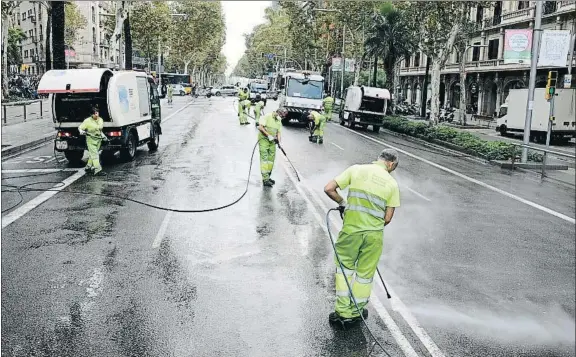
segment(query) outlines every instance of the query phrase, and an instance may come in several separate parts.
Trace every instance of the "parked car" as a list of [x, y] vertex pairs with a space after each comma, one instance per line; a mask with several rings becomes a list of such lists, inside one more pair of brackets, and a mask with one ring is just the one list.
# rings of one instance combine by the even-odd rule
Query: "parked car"
[[186, 90], [184, 86], [180, 84], [169, 84], [172, 86], [174, 95], [179, 95], [183, 96], [186, 95]]
[[192, 85], [189, 83], [181, 83], [181, 84], [184, 89], [186, 95], [190, 95], [192, 91]]
[[232, 96], [236, 95], [238, 90], [235, 86], [231, 85], [225, 85], [220, 87], [211, 89], [211, 93], [216, 96]]
[[279, 91], [277, 90], [269, 90], [268, 93], [268, 98], [275, 100], [278, 100], [279, 95]]

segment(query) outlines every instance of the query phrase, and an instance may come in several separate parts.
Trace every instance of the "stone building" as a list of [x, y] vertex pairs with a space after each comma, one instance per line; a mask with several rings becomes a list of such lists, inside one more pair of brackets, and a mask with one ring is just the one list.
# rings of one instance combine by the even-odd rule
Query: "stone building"
[[[529, 29], [534, 27], [535, 1], [497, 1], [489, 8], [478, 7], [470, 12], [471, 20], [476, 23], [477, 31], [471, 38], [470, 45], [484, 45], [488, 47], [471, 47], [466, 54], [466, 92], [467, 112], [479, 115], [491, 116], [498, 112], [500, 106], [505, 100], [511, 88], [527, 88], [529, 80], [530, 64], [504, 64], [503, 56], [504, 50], [504, 30], [509, 29]], [[427, 59], [425, 54], [417, 52], [403, 60], [400, 66], [400, 84], [397, 90], [399, 100], [420, 104]], [[567, 29], [573, 31], [576, 7], [576, 1], [545, 1], [543, 5], [542, 29]], [[459, 67], [460, 59], [455, 51], [448, 59], [447, 63], [441, 72], [440, 97], [441, 106], [459, 108]], [[550, 68], [538, 68], [536, 88], [546, 87], [547, 74]], [[569, 52], [565, 68], [556, 68], [561, 79], [567, 71], [571, 57]], [[576, 53], [571, 65], [576, 68]], [[430, 99], [430, 85], [427, 92]], [[572, 47], [575, 52], [576, 43]]]
[[[110, 53], [109, 44], [107, 38], [110, 34], [104, 25], [107, 16], [115, 16], [115, 4], [111, 1], [75, 1], [79, 11], [86, 19], [87, 26], [79, 31], [78, 41], [67, 48], [67, 58], [70, 68], [101, 66], [109, 66], [111, 62], [117, 63], [119, 54], [117, 50], [115, 54]], [[45, 70], [47, 11], [42, 2], [22, 1], [12, 15], [12, 26], [20, 27], [28, 37], [20, 43], [23, 65], [19, 72], [27, 74], [42, 74]]]

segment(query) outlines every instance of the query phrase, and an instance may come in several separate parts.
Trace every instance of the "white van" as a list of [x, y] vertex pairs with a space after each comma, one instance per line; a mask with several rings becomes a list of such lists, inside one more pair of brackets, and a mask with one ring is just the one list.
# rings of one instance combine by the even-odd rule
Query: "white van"
[[364, 128], [371, 124], [375, 133], [379, 132], [381, 126], [387, 110], [388, 102], [391, 98], [390, 92], [386, 89], [362, 86], [351, 86], [345, 90], [345, 101], [343, 110], [340, 113], [340, 124], [348, 127], [352, 129], [356, 126]]
[[38, 86], [38, 93], [51, 95], [53, 121], [58, 132], [55, 141], [55, 150], [64, 153], [70, 164], [79, 164], [86, 148], [86, 137], [79, 135], [78, 126], [91, 115], [91, 108], [96, 105], [104, 122], [104, 133], [109, 140], [102, 143], [103, 155], [111, 157], [118, 151], [124, 160], [129, 161], [134, 159], [137, 147], [146, 143], [151, 151], [158, 149], [161, 131], [161, 109], [157, 86], [153, 78], [144, 72], [132, 71], [123, 71], [113, 72], [107, 69], [89, 69], [50, 70], [43, 75]]

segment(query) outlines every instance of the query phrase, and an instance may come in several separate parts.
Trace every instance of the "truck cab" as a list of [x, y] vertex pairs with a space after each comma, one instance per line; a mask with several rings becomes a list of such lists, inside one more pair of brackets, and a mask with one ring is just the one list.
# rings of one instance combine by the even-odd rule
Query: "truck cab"
[[132, 71], [121, 71], [113, 72], [107, 69], [86, 69], [52, 70], [44, 74], [38, 85], [38, 92], [51, 95], [53, 121], [57, 132], [55, 140], [55, 150], [64, 153], [70, 164], [79, 164], [86, 148], [86, 138], [79, 134], [78, 128], [83, 121], [90, 116], [92, 107], [98, 107], [100, 116], [104, 122], [103, 132], [107, 139], [102, 144], [103, 156], [113, 156], [119, 151], [122, 158], [127, 161], [133, 160], [138, 146], [146, 144], [151, 152], [158, 148], [161, 132], [161, 108], [157, 85], [153, 78], [144, 72]]
[[267, 102], [268, 86], [267, 82], [261, 81], [255, 81], [248, 84], [249, 94], [249, 98], [252, 103], [253, 104], [261, 100], [264, 102], [265, 106]]
[[286, 72], [283, 77], [281, 85], [282, 92], [280, 98], [280, 107], [285, 107], [288, 111], [288, 116], [281, 121], [284, 125], [289, 123], [293, 118], [304, 124], [308, 124], [307, 120], [303, 116], [304, 113], [311, 110], [321, 110], [322, 106], [324, 82], [324, 77], [310, 72], [302, 71]]

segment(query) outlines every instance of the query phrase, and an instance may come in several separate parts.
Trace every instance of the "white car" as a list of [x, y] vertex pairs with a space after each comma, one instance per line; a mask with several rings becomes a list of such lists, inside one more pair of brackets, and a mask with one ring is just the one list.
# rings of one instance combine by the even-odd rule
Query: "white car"
[[176, 95], [184, 96], [186, 95], [186, 91], [184, 86], [180, 84], [171, 84], [171, 85], [173, 89], [173, 94]]
[[218, 88], [215, 88], [211, 89], [211, 94], [217, 96], [234, 96], [237, 94], [238, 90], [235, 86], [231, 85], [225, 85]]

